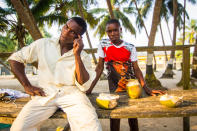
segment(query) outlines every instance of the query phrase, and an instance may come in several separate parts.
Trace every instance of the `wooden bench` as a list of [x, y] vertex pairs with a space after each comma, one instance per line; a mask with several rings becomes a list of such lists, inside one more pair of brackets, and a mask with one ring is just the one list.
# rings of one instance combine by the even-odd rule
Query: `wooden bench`
[[[162, 106], [159, 102], [159, 96], [152, 96], [144, 98], [136, 99], [129, 99], [126, 93], [120, 94], [119, 104], [118, 105], [115, 109], [111, 110], [105, 110], [98, 107], [95, 100], [98, 95], [99, 94], [93, 94], [88, 96], [90, 99], [92, 103], [95, 108], [99, 118], [103, 119], [116, 118], [148, 118], [169, 117], [184, 117], [197, 116], [197, 90], [191, 89], [193, 90], [176, 90], [168, 91], [168, 94], [170, 94], [178, 96], [183, 96], [183, 102], [179, 107], [175, 108], [169, 108]], [[20, 98], [22, 99], [18, 99], [13, 103], [14, 102], [6, 103], [1, 101], [0, 104], [0, 123], [11, 124], [14, 120], [23, 106], [30, 99], [28, 98]], [[66, 118], [66, 114], [60, 110], [59, 110], [51, 116], [50, 119], [57, 118], [64, 119]], [[184, 126], [188, 127], [183, 129], [187, 129], [189, 131], [189, 125], [184, 124]]]

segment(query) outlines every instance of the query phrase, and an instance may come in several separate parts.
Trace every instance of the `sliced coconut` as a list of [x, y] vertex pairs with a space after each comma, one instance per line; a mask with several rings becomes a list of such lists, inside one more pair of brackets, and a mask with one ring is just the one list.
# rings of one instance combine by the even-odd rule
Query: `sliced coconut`
[[108, 94], [104, 93], [100, 93], [98, 97], [96, 98], [96, 102], [99, 107], [106, 109], [112, 109], [116, 107], [118, 103], [117, 100], [118, 98], [119, 100], [119, 95]]
[[136, 79], [129, 79], [127, 85], [126, 86], [128, 87], [133, 86], [140, 85], [138, 80]]
[[160, 102], [161, 104], [166, 106], [169, 107], [175, 107], [179, 105], [180, 104], [183, 97], [179, 97], [166, 94], [166, 95], [161, 96], [160, 98]]

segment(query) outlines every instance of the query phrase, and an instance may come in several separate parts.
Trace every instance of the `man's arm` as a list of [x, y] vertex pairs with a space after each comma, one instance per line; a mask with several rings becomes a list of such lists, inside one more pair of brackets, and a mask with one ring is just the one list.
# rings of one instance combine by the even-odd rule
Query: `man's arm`
[[73, 50], [75, 57], [75, 64], [76, 68], [75, 66], [76, 79], [78, 83], [82, 85], [83, 84], [89, 80], [89, 75], [81, 59], [81, 56], [80, 55], [82, 50], [84, 46], [82, 39], [80, 35], [78, 35], [78, 39], [75, 39], [74, 41]]
[[86, 94], [91, 94], [92, 91], [99, 79], [103, 71], [104, 67], [104, 59], [100, 57], [99, 56], [99, 61], [95, 70], [96, 72], [96, 76], [92, 83], [90, 87], [87, 91]]
[[143, 75], [138, 65], [137, 61], [133, 61], [135, 62], [132, 62], [133, 67], [136, 78], [138, 79], [142, 87], [143, 87], [147, 94], [154, 96], [156, 94], [164, 94], [164, 92], [159, 90], [152, 90], [149, 88], [147, 86], [143, 77]]
[[25, 73], [24, 67], [25, 68], [23, 63], [18, 62], [14, 60], [9, 60], [9, 64], [10, 62], [11, 69], [15, 76], [17, 78], [24, 88], [26, 93], [31, 95], [33, 96], [37, 95], [41, 96], [45, 96], [45, 95], [42, 89], [38, 88], [39, 87], [32, 86]]

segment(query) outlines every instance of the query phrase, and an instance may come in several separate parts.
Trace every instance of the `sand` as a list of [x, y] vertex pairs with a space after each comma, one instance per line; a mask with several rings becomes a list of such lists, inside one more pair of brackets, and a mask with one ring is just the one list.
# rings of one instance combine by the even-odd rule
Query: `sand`
[[[172, 118], [142, 118], [138, 119], [139, 123], [139, 127], [140, 131], [182, 131], [182, 118], [180, 117], [174, 117]], [[12, 77], [14, 76], [0, 76], [0, 88], [7, 88], [19, 90], [24, 91], [23, 87], [20, 84], [17, 80]], [[173, 79], [158, 79], [161, 81], [162, 85], [166, 87], [171, 90], [178, 90], [182, 88], [180, 87], [176, 87], [176, 84], [180, 81], [181, 77], [181, 71], [178, 71], [174, 70], [175, 75]], [[50, 119], [42, 123], [41, 127], [41, 131], [55, 131], [58, 125], [63, 127], [67, 122], [68, 121], [64, 120]], [[106, 80], [103, 80], [98, 82], [93, 92], [108, 92], [107, 84], [108, 84]], [[190, 117], [190, 123], [191, 131], [197, 131], [197, 117]], [[121, 119], [121, 131], [129, 131], [129, 127], [128, 124], [127, 119]], [[103, 129], [103, 131], [109, 131], [109, 120], [107, 119], [100, 119]], [[32, 84], [36, 84], [37, 82], [37, 76], [29, 75], [28, 76]], [[155, 72], [156, 78], [160, 78], [163, 72], [164, 71], [157, 71], [159, 72]]]

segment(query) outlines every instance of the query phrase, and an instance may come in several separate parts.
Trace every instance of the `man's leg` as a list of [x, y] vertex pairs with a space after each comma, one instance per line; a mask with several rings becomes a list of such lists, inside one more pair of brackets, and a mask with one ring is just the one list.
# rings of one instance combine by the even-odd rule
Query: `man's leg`
[[128, 121], [130, 127], [130, 131], [139, 131], [138, 122], [137, 118], [129, 118]]
[[102, 129], [96, 113], [94, 108], [91, 104], [89, 100], [85, 94], [81, 92], [77, 92], [58, 98], [58, 105], [65, 113], [66, 111], [68, 121], [70, 125], [71, 130], [74, 131], [102, 131]]
[[23, 108], [13, 123], [11, 128], [10, 131], [37, 131], [37, 126], [39, 126], [40, 122], [41, 122], [47, 119], [56, 111], [57, 107], [52, 103], [50, 103], [45, 106], [42, 106], [37, 100], [39, 99], [32, 99], [34, 100], [30, 100]]
[[113, 131], [120, 131], [120, 119], [110, 119], [110, 130]]

